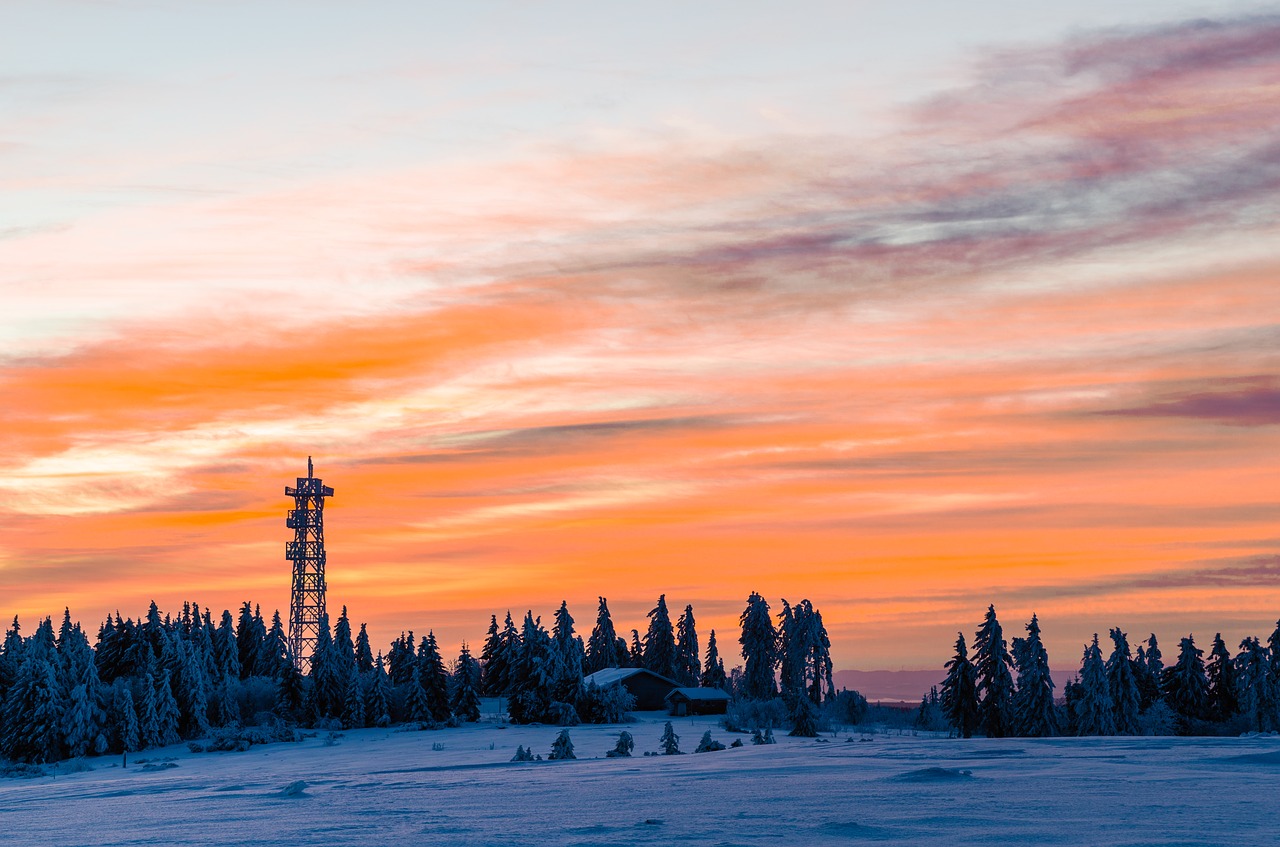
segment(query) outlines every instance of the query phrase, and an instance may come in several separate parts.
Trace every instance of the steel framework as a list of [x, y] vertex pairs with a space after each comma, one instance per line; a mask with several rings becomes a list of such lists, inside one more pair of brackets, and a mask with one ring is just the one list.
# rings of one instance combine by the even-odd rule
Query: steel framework
[[334, 496], [334, 490], [315, 477], [312, 461], [308, 456], [308, 477], [297, 479], [296, 487], [285, 487], [285, 494], [294, 498], [295, 508], [289, 512], [286, 523], [288, 528], [295, 530], [294, 541], [286, 543], [285, 558], [293, 562], [293, 572], [288, 640], [293, 662], [300, 671], [309, 672], [311, 660], [318, 636], [322, 617], [326, 614], [325, 597], [325, 573], [326, 555], [324, 546], [323, 513], [325, 498]]

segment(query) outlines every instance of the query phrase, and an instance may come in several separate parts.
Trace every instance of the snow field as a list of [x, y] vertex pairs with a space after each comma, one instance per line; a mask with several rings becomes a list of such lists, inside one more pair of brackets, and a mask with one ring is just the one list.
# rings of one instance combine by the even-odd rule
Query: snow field
[[[1280, 737], [1221, 739], [1130, 738], [965, 740], [853, 734], [819, 741], [778, 736], [776, 745], [751, 746], [748, 736], [727, 732], [711, 717], [674, 719], [682, 750], [692, 750], [705, 730], [726, 744], [741, 736], [746, 747], [702, 754], [644, 757], [641, 752], [657, 750], [666, 715], [642, 712], [631, 725], [571, 727], [577, 761], [510, 763], [518, 744], [546, 757], [559, 727], [502, 726], [492, 721], [439, 731], [351, 730], [329, 747], [325, 731], [296, 744], [275, 744], [239, 753], [191, 754], [184, 744], [137, 754], [123, 770], [118, 758], [86, 759], [91, 771], [0, 781], [0, 845], [44, 845], [574, 845], [685, 844], [734, 845], [889, 843], [912, 844], [1264, 845], [1277, 843], [1276, 813], [1280, 810]], [[635, 735], [637, 756], [606, 759], [623, 728]]]

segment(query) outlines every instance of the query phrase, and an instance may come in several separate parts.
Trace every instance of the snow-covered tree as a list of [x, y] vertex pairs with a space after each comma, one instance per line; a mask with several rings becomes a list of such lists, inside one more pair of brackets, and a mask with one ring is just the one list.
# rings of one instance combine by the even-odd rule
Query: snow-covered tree
[[676, 623], [676, 679], [684, 686], [698, 686], [702, 671], [696, 624], [692, 605], [688, 604]]
[[792, 725], [792, 729], [789, 735], [797, 737], [818, 737], [819, 719], [818, 707], [806, 696], [800, 695], [795, 697], [789, 715]]
[[606, 757], [610, 758], [625, 757], [630, 757], [634, 749], [634, 740], [632, 734], [624, 730], [619, 733], [619, 737], [614, 749], [606, 752]]
[[1236, 660], [1240, 710], [1246, 717], [1251, 730], [1259, 732], [1274, 731], [1280, 724], [1277, 713], [1277, 693], [1269, 677], [1269, 650], [1257, 637], [1249, 637], [1242, 640]]
[[700, 687], [726, 689], [728, 684], [727, 677], [723, 661], [719, 655], [715, 629], [709, 632], [706, 658], [703, 668], [703, 673], [700, 682]]
[[1140, 693], [1132, 668], [1132, 659], [1126, 633], [1117, 628], [1112, 628], [1109, 632], [1115, 646], [1105, 665], [1109, 693], [1112, 705], [1114, 728], [1116, 734], [1127, 735], [1141, 734], [1139, 723]]
[[478, 721], [480, 717], [480, 704], [478, 686], [480, 675], [478, 664], [472, 656], [466, 643], [463, 642], [454, 675], [454, 684], [451, 702], [451, 711], [460, 719], [470, 722]]
[[372, 648], [365, 623], [361, 623], [355, 642], [355, 662], [357, 672], [363, 675], [373, 672], [374, 662]]
[[555, 621], [551, 635], [554, 648], [554, 668], [551, 695], [552, 701], [575, 705], [580, 697], [583, 680], [584, 646], [581, 638], [576, 636], [574, 630], [574, 620], [568, 609], [566, 601], [562, 601], [560, 608], [556, 611]]
[[1151, 705], [1163, 699], [1163, 683], [1165, 670], [1161, 651], [1155, 634], [1151, 633], [1145, 644], [1144, 658], [1146, 667], [1145, 682], [1140, 690], [1143, 697], [1141, 707], [1144, 712]]
[[448, 676], [433, 631], [429, 631], [428, 636], [422, 638], [418, 650], [417, 659], [421, 685], [427, 697], [432, 720], [439, 722], [447, 721], [450, 716], [448, 692]]
[[699, 753], [723, 750], [726, 749], [724, 744], [712, 738], [711, 730], [706, 730], [700, 740], [694, 752]]
[[631, 642], [628, 654], [628, 666], [633, 667], [640, 668], [644, 667], [644, 655], [643, 646], [637, 629], [631, 629]]
[[141, 749], [141, 739], [137, 714], [131, 690], [119, 679], [114, 687], [114, 696], [111, 717], [111, 721], [117, 749], [126, 752], [134, 752]]
[[1175, 664], [1165, 671], [1163, 686], [1166, 704], [1182, 718], [1184, 728], [1188, 720], [1201, 719], [1205, 716], [1207, 699], [1207, 684], [1202, 656], [1204, 651], [1194, 645], [1193, 634], [1181, 640], [1179, 655]]
[[366, 717], [367, 725], [381, 727], [389, 726], [391, 722], [390, 707], [392, 694], [390, 679], [386, 672], [383, 657], [380, 652], [375, 661], [370, 683], [366, 693]]
[[366, 719], [365, 696], [362, 688], [360, 674], [353, 673], [348, 678], [347, 689], [344, 699], [344, 704], [340, 719], [343, 727], [347, 729], [359, 728], [366, 726]]
[[155, 738], [158, 746], [166, 746], [176, 743], [180, 740], [179, 730], [181, 720], [180, 709], [172, 691], [169, 670], [163, 667], [155, 684], [156, 724]]
[[1037, 616], [1033, 614], [1032, 619], [1026, 624], [1027, 638], [1015, 639], [1014, 656], [1018, 674], [1016, 694], [1014, 700], [1014, 727], [1017, 734], [1034, 737], [1050, 737], [1059, 734], [1054, 703], [1054, 686]]
[[989, 605], [984, 621], [975, 636], [974, 649], [974, 665], [977, 676], [977, 689], [979, 701], [979, 726], [988, 737], [1004, 737], [1013, 731], [1012, 697], [1013, 693], [1012, 660], [993, 605]]
[[1091, 645], [1085, 645], [1081, 669], [1079, 698], [1075, 703], [1077, 735], [1086, 736], [1098, 735], [1105, 736], [1115, 735], [1114, 709], [1107, 678], [1106, 669], [1099, 645], [1098, 636], [1095, 632]]
[[777, 648], [778, 636], [773, 624], [768, 603], [759, 593], [752, 592], [747, 601], [747, 605], [740, 617], [742, 631], [739, 641], [745, 665], [743, 675], [742, 695], [750, 699], [771, 699], [778, 693], [774, 676], [777, 660]]
[[501, 696], [500, 691], [495, 691], [495, 676], [499, 670], [499, 666], [495, 664], [495, 657], [501, 649], [501, 641], [496, 616], [491, 614], [491, 619], [485, 640], [483, 644], [479, 662], [481, 669], [481, 693], [485, 696]]
[[146, 674], [140, 685], [140, 699], [137, 703], [138, 728], [142, 749], [153, 748], [163, 746], [163, 741], [155, 693], [155, 681], [152, 674]]
[[548, 759], [551, 760], [565, 760], [576, 759], [574, 752], [574, 747], [568, 729], [562, 729], [553, 743]]
[[423, 687], [419, 667], [415, 664], [412, 668], [405, 699], [405, 708], [409, 721], [428, 722], [433, 721], [433, 717], [430, 699]]
[[1238, 690], [1234, 664], [1228, 649], [1222, 639], [1221, 633], [1217, 633], [1211, 647], [1209, 660], [1206, 665], [1206, 712], [1208, 719], [1216, 721], [1225, 721], [1239, 713]]
[[664, 726], [664, 730], [660, 739], [660, 746], [664, 755], [671, 755], [680, 754], [679, 743], [679, 737], [675, 732], [671, 722], [667, 721]]
[[342, 688], [345, 703], [345, 694], [349, 687], [349, 678], [358, 674], [355, 655], [355, 649], [347, 607], [343, 604], [340, 616], [334, 627], [332, 649], [332, 654], [337, 675], [337, 682]]
[[677, 651], [673, 628], [665, 600], [665, 595], [660, 595], [656, 606], [648, 614], [650, 621], [643, 645], [643, 657], [644, 667], [656, 673], [669, 678], [675, 678], [677, 671]]
[[0, 740], [0, 753], [16, 762], [41, 763], [56, 761], [61, 755], [63, 696], [58, 685], [51, 630], [47, 649], [32, 643], [28, 643], [14, 682], [5, 699]]
[[600, 595], [596, 622], [585, 648], [584, 674], [589, 674], [605, 668], [627, 666], [625, 642], [617, 635], [605, 597]]
[[970, 738], [978, 724], [978, 704], [976, 686], [976, 671], [969, 658], [964, 634], [958, 631], [954, 656], [946, 664], [947, 676], [943, 683], [941, 694], [942, 712], [950, 725], [962, 738]]

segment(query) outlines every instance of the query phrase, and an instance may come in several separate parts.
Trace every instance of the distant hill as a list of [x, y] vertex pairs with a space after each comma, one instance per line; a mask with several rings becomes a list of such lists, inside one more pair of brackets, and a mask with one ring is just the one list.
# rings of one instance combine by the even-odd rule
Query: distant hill
[[[872, 671], [852, 670], [839, 670], [832, 675], [836, 689], [845, 688], [859, 691], [870, 701], [901, 701], [916, 703], [935, 685], [940, 686], [945, 676], [945, 669], [934, 670], [876, 670]], [[1078, 671], [1065, 671], [1058, 669], [1051, 669], [1055, 685], [1055, 694], [1060, 697], [1063, 684]]]

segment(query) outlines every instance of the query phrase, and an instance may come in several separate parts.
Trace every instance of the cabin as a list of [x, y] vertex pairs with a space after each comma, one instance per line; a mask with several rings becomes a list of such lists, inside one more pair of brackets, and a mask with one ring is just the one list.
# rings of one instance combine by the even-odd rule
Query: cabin
[[666, 708], [666, 695], [680, 685], [677, 681], [643, 668], [606, 668], [586, 676], [583, 681], [585, 686], [595, 685], [601, 689], [620, 684], [635, 698], [636, 704], [635, 709], [646, 711], [660, 710]]
[[679, 687], [670, 691], [665, 698], [670, 714], [674, 716], [713, 714], [725, 714], [731, 698], [729, 694], [718, 688], [703, 688]]

